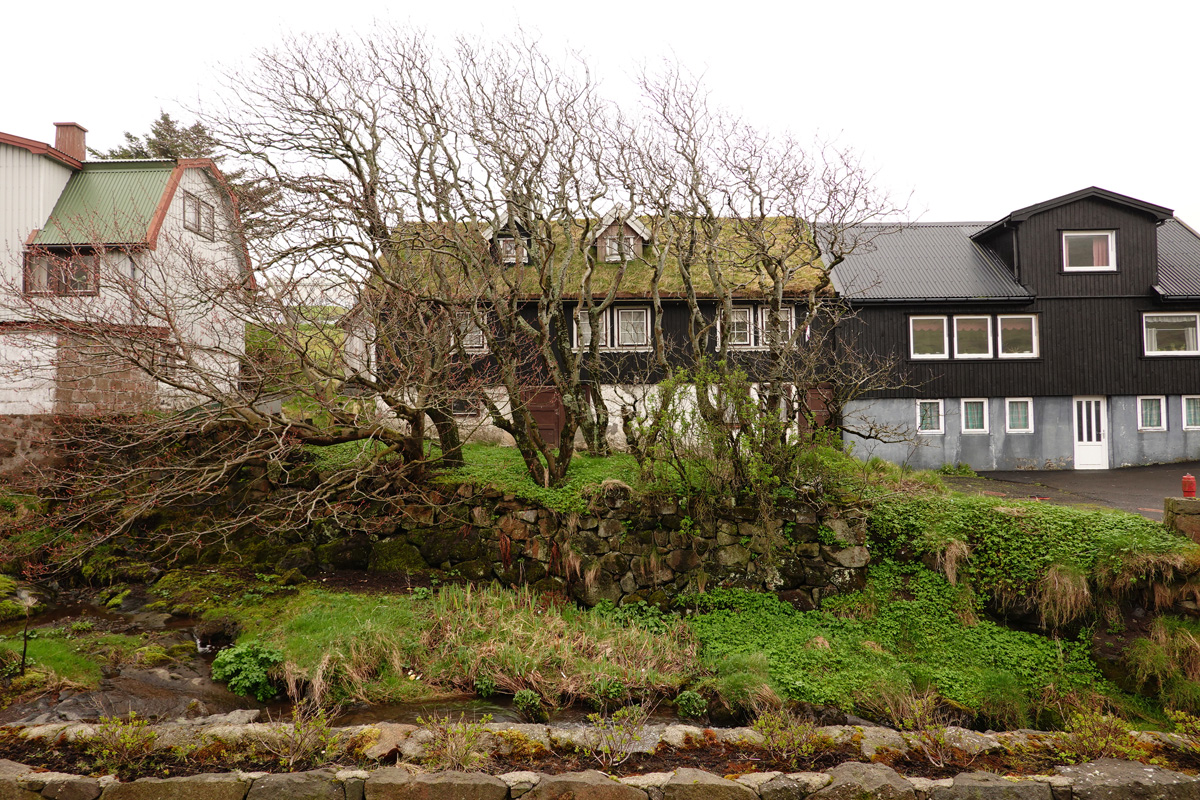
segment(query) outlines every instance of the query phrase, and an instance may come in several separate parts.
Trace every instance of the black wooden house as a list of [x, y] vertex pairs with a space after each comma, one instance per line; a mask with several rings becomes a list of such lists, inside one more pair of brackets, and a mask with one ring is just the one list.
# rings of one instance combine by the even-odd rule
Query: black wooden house
[[836, 291], [859, 309], [857, 338], [861, 346], [902, 355], [911, 388], [890, 391], [857, 403], [849, 412], [913, 430], [912, 441], [900, 443], [856, 441], [856, 452], [924, 468], [963, 462], [976, 469], [1095, 469], [1200, 458], [1200, 237], [1169, 209], [1093, 187], [1018, 210], [993, 223], [918, 223], [876, 240], [870, 251], [856, 252], [833, 271]]

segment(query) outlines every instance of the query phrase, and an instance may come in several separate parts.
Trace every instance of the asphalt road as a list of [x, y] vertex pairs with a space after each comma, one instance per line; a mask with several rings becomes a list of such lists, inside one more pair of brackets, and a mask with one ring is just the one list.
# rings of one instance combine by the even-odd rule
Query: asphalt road
[[1143, 515], [1153, 519], [1162, 519], [1164, 497], [1182, 497], [1181, 478], [1188, 473], [1200, 478], [1200, 460], [1169, 464], [1106, 470], [1017, 471], [980, 472], [981, 481], [973, 479], [951, 479], [951, 483], [970, 481], [969, 489], [1022, 499], [1043, 495], [1054, 502], [1106, 505]]

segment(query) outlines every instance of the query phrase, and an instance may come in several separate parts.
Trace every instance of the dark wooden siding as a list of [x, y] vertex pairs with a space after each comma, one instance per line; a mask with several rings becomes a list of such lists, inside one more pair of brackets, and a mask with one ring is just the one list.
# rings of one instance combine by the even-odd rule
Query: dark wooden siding
[[[1149, 298], [1073, 298], [1039, 301], [1018, 308], [976, 305], [915, 307], [864, 307], [851, 333], [868, 352], [901, 354], [908, 378], [920, 388], [891, 391], [886, 396], [915, 397], [972, 397], [1070, 395], [1200, 394], [1200, 357], [1148, 357], [1143, 355], [1142, 312], [1200, 311], [1200, 306], [1164, 309]], [[913, 360], [908, 357], [908, 316], [969, 314], [1036, 313], [1039, 319], [1040, 357], [1035, 359], [941, 360]]]
[[[1060, 206], [1032, 216], [1018, 226], [1019, 279], [1039, 297], [1081, 297], [1148, 295], [1156, 277], [1157, 253], [1157, 227], [1152, 217], [1134, 209], [1095, 199], [1086, 199]], [[1061, 232], [1077, 230], [1116, 230], [1117, 272], [1063, 272]]]

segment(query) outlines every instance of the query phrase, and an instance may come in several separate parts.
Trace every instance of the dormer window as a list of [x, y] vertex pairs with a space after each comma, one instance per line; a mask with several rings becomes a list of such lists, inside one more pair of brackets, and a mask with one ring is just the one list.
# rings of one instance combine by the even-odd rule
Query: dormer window
[[518, 259], [518, 243], [516, 239], [512, 237], [505, 237], [497, 239], [497, 245], [501, 261], [505, 264], [516, 264]]
[[633, 235], [615, 236], [606, 237], [605, 242], [604, 253], [606, 262], [618, 262], [625, 261], [633, 257], [636, 239]]
[[1062, 233], [1063, 245], [1063, 270], [1070, 272], [1085, 272], [1116, 271], [1115, 231], [1068, 231]]
[[34, 250], [25, 254], [24, 289], [27, 294], [58, 295], [90, 295], [97, 293], [99, 274], [99, 256], [93, 253], [61, 252]]

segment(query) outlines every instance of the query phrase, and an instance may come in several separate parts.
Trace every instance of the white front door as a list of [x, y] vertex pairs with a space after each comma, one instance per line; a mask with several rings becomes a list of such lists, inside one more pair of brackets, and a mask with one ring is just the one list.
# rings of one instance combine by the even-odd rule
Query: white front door
[[1109, 463], [1106, 429], [1106, 403], [1104, 397], [1074, 397], [1074, 464], [1076, 469], [1108, 469]]

